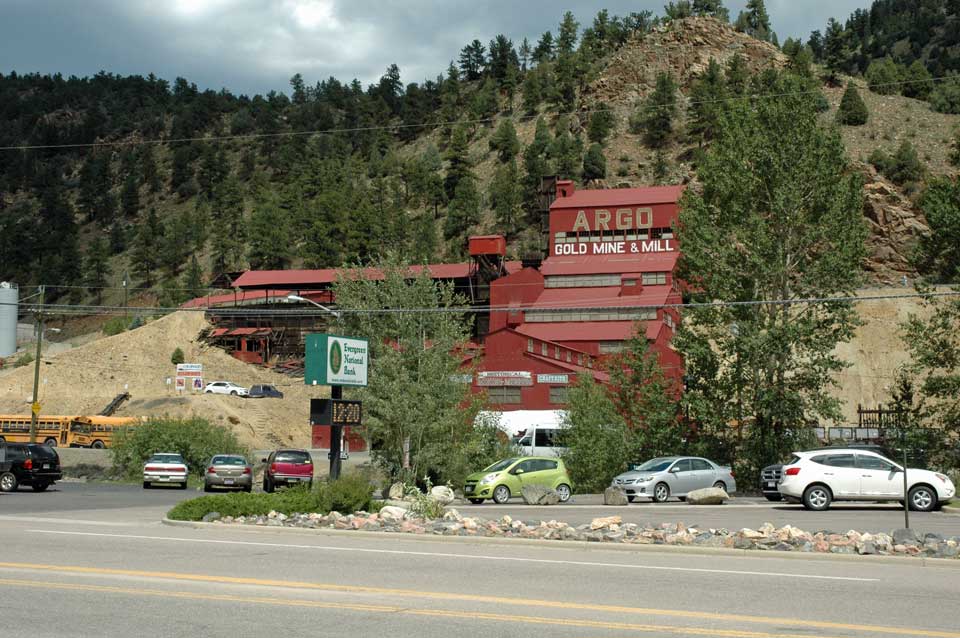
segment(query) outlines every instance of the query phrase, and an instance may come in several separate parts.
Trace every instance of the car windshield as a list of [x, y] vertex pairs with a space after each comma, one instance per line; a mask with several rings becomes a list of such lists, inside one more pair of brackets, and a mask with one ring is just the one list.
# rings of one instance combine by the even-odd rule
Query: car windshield
[[160, 463], [183, 463], [183, 457], [177, 454], [154, 454], [149, 460], [149, 462]]
[[239, 466], [246, 465], [246, 461], [243, 457], [231, 456], [215, 456], [210, 464], [215, 465], [232, 465]]
[[517, 459], [515, 458], [509, 458], [497, 462], [487, 467], [484, 471], [493, 472], [503, 471], [512, 465]]
[[38, 445], [31, 448], [31, 453], [33, 457], [38, 458], [53, 459], [58, 457], [56, 451], [45, 445]]
[[659, 472], [664, 471], [676, 460], [672, 458], [655, 458], [644, 463], [635, 469], [636, 471], [647, 472]]
[[285, 452], [279, 452], [276, 457], [276, 462], [299, 463], [305, 463], [310, 462], [310, 457], [306, 452], [292, 451]]

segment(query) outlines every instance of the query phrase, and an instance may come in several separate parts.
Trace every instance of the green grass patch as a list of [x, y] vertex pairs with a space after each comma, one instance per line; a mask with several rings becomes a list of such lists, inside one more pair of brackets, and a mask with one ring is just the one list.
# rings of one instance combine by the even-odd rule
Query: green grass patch
[[296, 513], [328, 513], [332, 511], [348, 514], [357, 511], [377, 511], [379, 503], [372, 500], [372, 487], [365, 477], [357, 475], [348, 475], [332, 482], [319, 482], [311, 489], [301, 486], [270, 493], [233, 493], [203, 496], [181, 502], [169, 511], [167, 517], [173, 520], [199, 521], [208, 513], [217, 512], [222, 516], [252, 516], [265, 515], [272, 511], [290, 515]]

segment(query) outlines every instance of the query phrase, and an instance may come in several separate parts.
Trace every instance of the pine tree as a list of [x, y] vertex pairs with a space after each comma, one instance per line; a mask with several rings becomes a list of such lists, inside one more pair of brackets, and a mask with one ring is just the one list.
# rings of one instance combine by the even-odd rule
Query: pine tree
[[670, 171], [669, 159], [664, 149], [658, 148], [655, 153], [654, 158], [653, 173], [654, 183], [659, 185], [665, 183], [669, 175]]
[[472, 178], [472, 166], [469, 156], [469, 140], [466, 127], [462, 125], [455, 129], [449, 145], [445, 155], [448, 165], [444, 186], [448, 199], [453, 199], [458, 183], [465, 178]]
[[498, 94], [496, 84], [492, 77], [488, 77], [474, 95], [471, 104], [471, 117], [475, 120], [486, 120], [492, 118], [497, 112], [499, 108], [498, 99]]
[[544, 62], [548, 62], [554, 60], [554, 40], [551, 31], [547, 31], [542, 34], [532, 54], [532, 59], [536, 62], [538, 66]]
[[489, 147], [491, 151], [497, 152], [500, 163], [506, 163], [515, 158], [520, 149], [520, 143], [514, 125], [510, 119], [503, 119], [496, 131], [489, 141]]
[[836, 118], [837, 123], [842, 125], [859, 126], [866, 124], [869, 117], [869, 113], [867, 107], [852, 81], [848, 83], [840, 103]]
[[551, 101], [558, 112], [563, 113], [571, 112], [575, 109], [577, 78], [577, 53], [560, 52], [555, 63], [554, 83], [551, 94]]
[[548, 150], [552, 142], [548, 126], [544, 118], [540, 117], [537, 121], [534, 138], [530, 145], [525, 148], [523, 154], [524, 166], [523, 189], [523, 200], [529, 223], [539, 222], [536, 216], [539, 212], [540, 203], [539, 198], [539, 193], [543, 177], [549, 175], [552, 171], [548, 158]]
[[597, 143], [593, 143], [589, 148], [583, 159], [583, 172], [582, 174], [584, 181], [606, 178], [606, 160], [601, 145]]
[[110, 254], [109, 246], [101, 235], [97, 235], [87, 246], [84, 257], [84, 284], [92, 289], [97, 305], [101, 304], [103, 289], [106, 285], [110, 272], [109, 260]]
[[763, 41], [770, 41], [771, 37], [770, 20], [765, 5], [764, 0], [748, 0], [745, 11], [746, 17], [747, 27], [745, 32], [749, 35]]
[[719, 125], [720, 116], [727, 94], [724, 80], [720, 65], [715, 59], [711, 58], [707, 68], [702, 75], [697, 78], [690, 91], [690, 118], [689, 131], [692, 136], [699, 139], [701, 145], [706, 141], [713, 138]]
[[194, 177], [194, 171], [192, 163], [193, 159], [193, 153], [188, 145], [184, 145], [176, 148], [173, 155], [173, 159], [171, 177], [171, 188], [176, 192], [183, 194], [188, 192], [186, 189]]
[[824, 43], [824, 64], [829, 72], [829, 80], [833, 83], [837, 83], [839, 74], [848, 70], [850, 54], [847, 43], [849, 35], [838, 21], [831, 18], [828, 22]]
[[528, 65], [531, 60], [532, 50], [528, 40], [525, 36], [518, 50], [518, 56], [521, 66], [521, 71], [525, 73], [528, 69]]
[[155, 150], [153, 144], [147, 144], [142, 147], [140, 153], [140, 174], [141, 182], [146, 185], [150, 192], [156, 193], [161, 191], [163, 186], [158, 170], [155, 154]]
[[502, 233], [509, 237], [514, 236], [522, 211], [522, 194], [520, 190], [520, 178], [516, 160], [512, 158], [504, 164], [497, 167], [489, 188], [489, 196], [490, 206], [494, 212], [498, 227]]
[[865, 74], [869, 89], [873, 92], [882, 95], [893, 95], [900, 92], [901, 71], [897, 64], [888, 56], [882, 60], [875, 60], [871, 62]]
[[652, 148], [661, 148], [668, 142], [673, 133], [673, 121], [676, 114], [676, 85], [670, 75], [664, 71], [657, 75], [656, 88], [644, 104], [642, 117], [645, 142]]
[[924, 100], [928, 99], [934, 85], [931, 74], [921, 60], [915, 60], [906, 71], [902, 88], [902, 94], [906, 97]]
[[678, 20], [690, 17], [694, 14], [690, 0], [676, 0], [676, 2], [668, 2], [664, 7], [664, 12], [667, 18], [671, 20]]
[[571, 11], [566, 11], [563, 16], [559, 27], [556, 45], [556, 51], [558, 58], [564, 54], [571, 54], [574, 52], [578, 35], [579, 24]]
[[600, 144], [604, 144], [607, 137], [616, 125], [616, 116], [606, 103], [600, 102], [595, 106], [588, 125], [588, 139], [592, 142]]
[[192, 254], [184, 276], [184, 282], [183, 286], [192, 298], [203, 296], [206, 292], [203, 280], [203, 271], [195, 253]]
[[746, 95], [749, 76], [749, 71], [744, 57], [739, 54], [735, 54], [730, 59], [725, 70], [725, 79], [727, 90], [732, 96], [742, 96]]
[[461, 50], [459, 61], [459, 68], [464, 77], [467, 81], [474, 81], [480, 79], [486, 65], [485, 48], [481, 42], [475, 39]]
[[159, 251], [162, 238], [162, 228], [154, 208], [150, 208], [144, 220], [138, 225], [133, 243], [131, 257], [131, 264], [134, 274], [143, 281], [146, 286], [152, 286], [156, 280], [156, 271], [159, 265]]
[[453, 197], [450, 201], [444, 227], [444, 236], [447, 241], [455, 240], [454, 245], [462, 244], [468, 230], [480, 221], [480, 197], [476, 187], [475, 180], [472, 175], [459, 181]]
[[718, 19], [724, 22], [728, 22], [730, 17], [729, 10], [723, 6], [723, 0], [693, 0], [693, 4], [692, 9], [694, 14], [700, 16], [710, 16]]
[[131, 173], [126, 179], [121, 194], [121, 205], [122, 213], [125, 217], [132, 218], [138, 215], [140, 208], [139, 187], [135, 175]]
[[249, 247], [248, 256], [251, 268], [273, 270], [288, 268], [293, 253], [289, 214], [279, 207], [278, 197], [269, 196], [255, 206], [248, 224]]
[[437, 231], [434, 216], [430, 214], [421, 214], [414, 226], [414, 235], [413, 244], [411, 250], [412, 255], [411, 262], [420, 264], [433, 262], [436, 256], [437, 246]]
[[109, 245], [111, 254], [114, 255], [121, 253], [126, 249], [127, 240], [124, 227], [120, 220], [116, 220], [110, 227], [109, 240]]
[[576, 179], [582, 164], [583, 147], [582, 140], [577, 136], [572, 136], [567, 116], [562, 116], [557, 123], [557, 133], [549, 149], [548, 153], [556, 168], [558, 177], [566, 179]]
[[533, 69], [527, 72], [522, 86], [523, 100], [523, 109], [525, 115], [535, 115], [543, 99], [543, 95], [544, 91], [542, 81], [542, 75], [539, 69]]

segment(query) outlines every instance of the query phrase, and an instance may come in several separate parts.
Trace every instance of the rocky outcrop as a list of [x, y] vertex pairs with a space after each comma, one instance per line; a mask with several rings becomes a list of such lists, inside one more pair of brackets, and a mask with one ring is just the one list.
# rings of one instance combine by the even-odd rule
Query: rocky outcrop
[[864, 217], [870, 232], [867, 240], [868, 254], [864, 269], [879, 283], [902, 283], [903, 276], [912, 279], [915, 271], [911, 264], [911, 255], [920, 238], [929, 232], [925, 218], [917, 206], [891, 183], [881, 176], [871, 167], [865, 167], [864, 172], [865, 177], [864, 194]]

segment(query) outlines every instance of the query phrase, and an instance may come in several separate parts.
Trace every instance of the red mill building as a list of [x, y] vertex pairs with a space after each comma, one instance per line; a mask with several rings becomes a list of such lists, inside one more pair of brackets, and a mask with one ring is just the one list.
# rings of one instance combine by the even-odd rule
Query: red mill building
[[572, 182], [557, 182], [557, 196], [549, 211], [549, 255], [538, 268], [528, 267], [493, 281], [490, 285], [490, 323], [479, 360], [474, 389], [487, 391], [491, 404], [502, 410], [541, 410], [562, 408], [566, 402], [567, 389], [578, 374], [592, 374], [599, 382], [607, 381], [607, 375], [596, 369], [595, 359], [619, 351], [637, 328], [643, 329], [652, 350], [658, 353], [667, 376], [680, 376], [681, 358], [669, 345], [679, 317], [675, 309], [656, 309], [660, 305], [681, 302], [672, 276], [679, 255], [672, 229], [683, 187], [666, 187], [576, 191]]
[[[565, 407], [568, 389], [579, 374], [589, 374], [602, 383], [609, 379], [597, 366], [597, 359], [620, 350], [639, 326], [670, 378], [681, 376], [681, 357], [669, 346], [678, 320], [677, 310], [659, 308], [664, 304], [679, 303], [681, 298], [673, 278], [679, 252], [672, 232], [682, 186], [575, 191], [572, 181], [557, 181], [555, 199], [549, 207], [548, 256], [540, 263], [505, 262], [506, 244], [502, 236], [473, 237], [470, 241], [471, 263], [425, 265], [432, 279], [451, 282], [476, 305], [490, 304], [490, 315], [478, 314], [473, 360], [478, 372], [471, 380], [473, 392], [486, 391], [495, 410], [552, 410]], [[217, 306], [271, 305], [295, 294], [325, 305], [336, 304], [331, 291], [338, 271], [322, 270], [248, 271], [234, 281], [235, 293], [190, 301], [187, 306], [208, 306], [211, 318], [218, 326], [207, 338], [235, 351], [233, 355], [253, 363], [302, 352], [302, 333], [318, 331], [311, 320], [217, 316]], [[328, 448], [329, 428], [316, 428], [313, 445]], [[351, 450], [363, 449], [363, 439], [354, 433], [349, 439]], [[383, 276], [375, 269], [367, 269], [370, 278]]]

